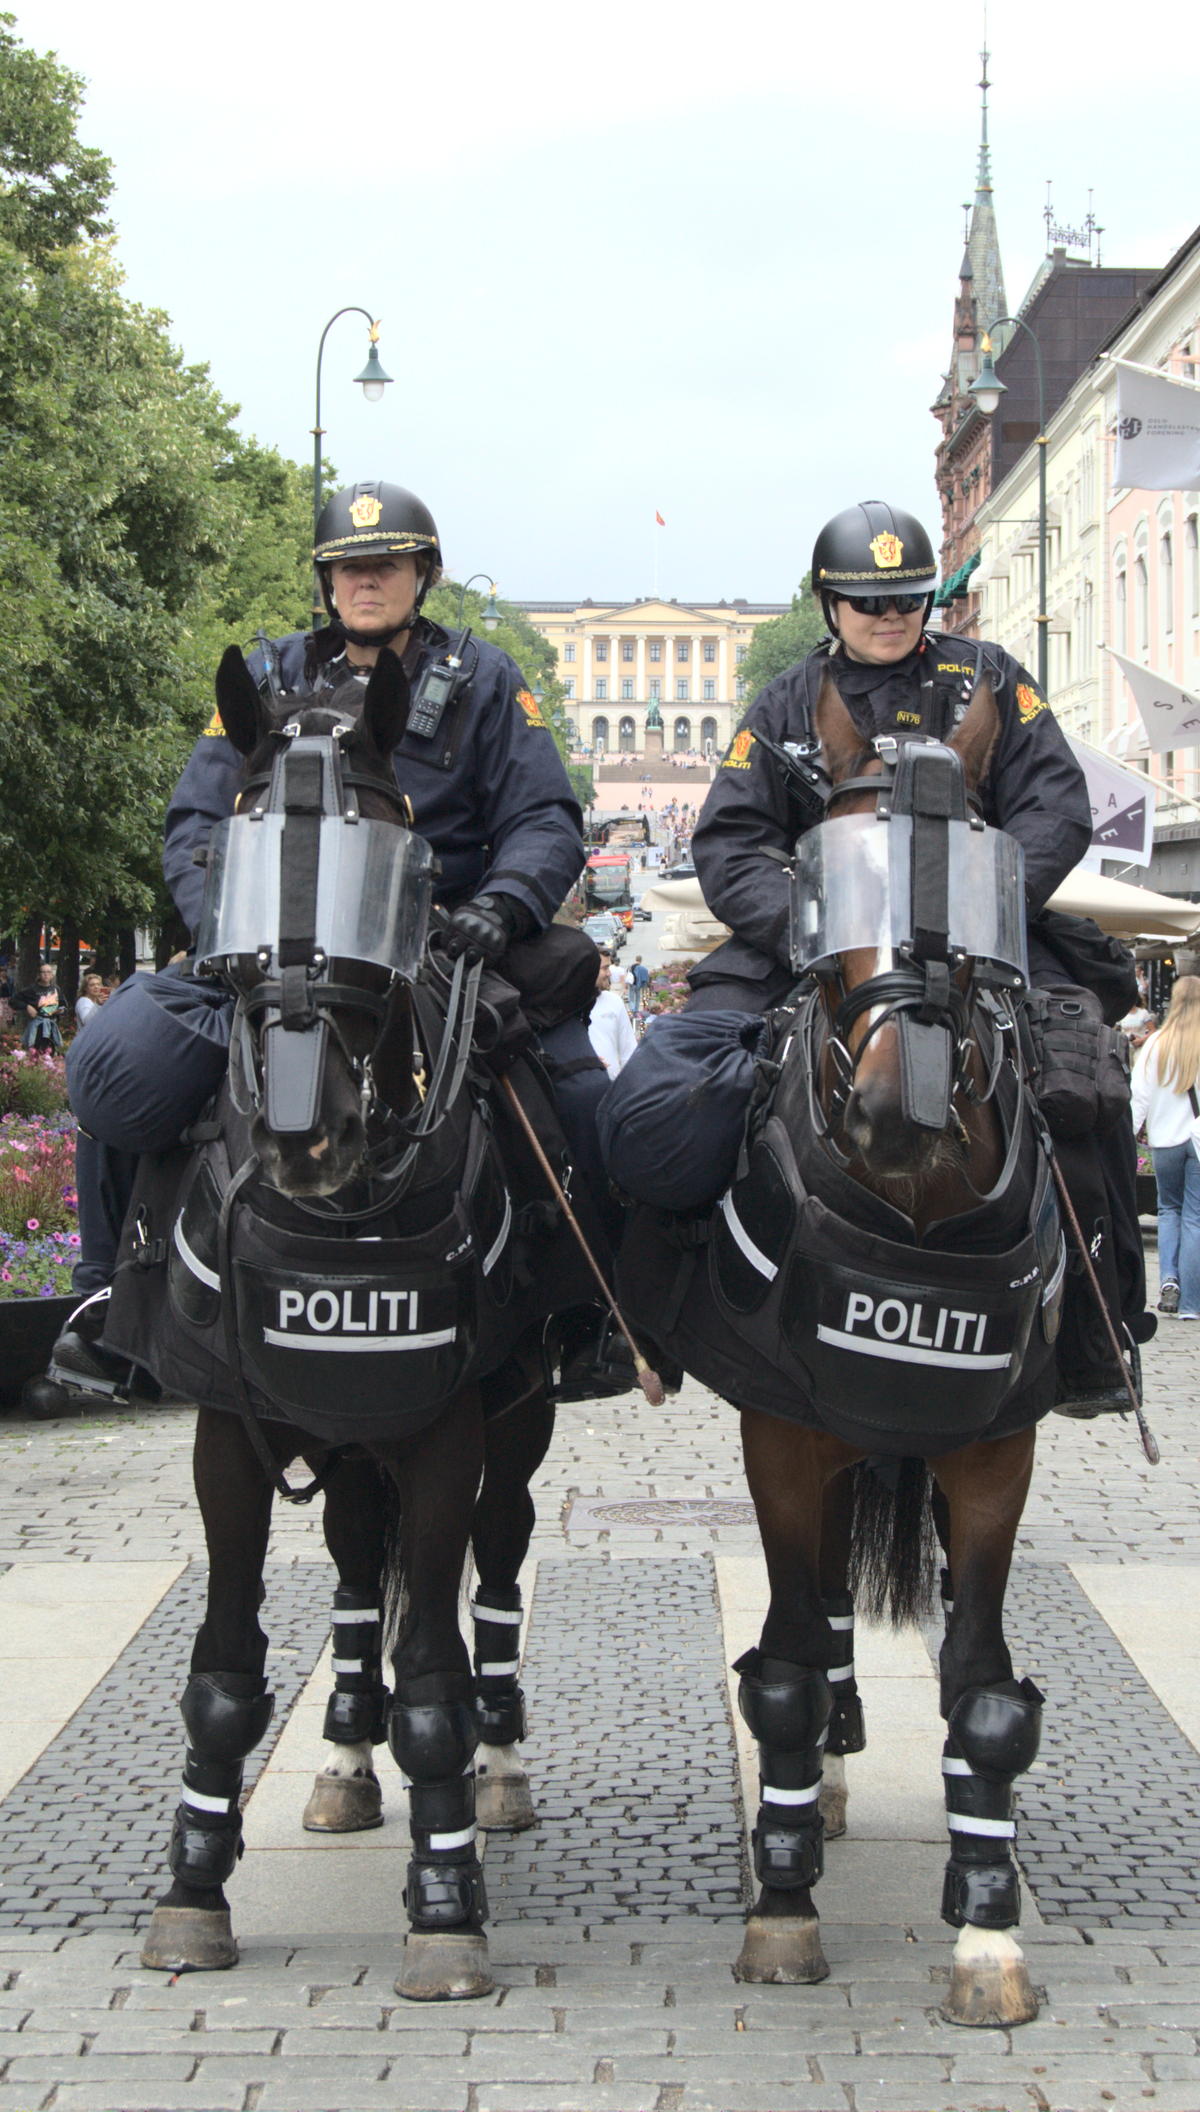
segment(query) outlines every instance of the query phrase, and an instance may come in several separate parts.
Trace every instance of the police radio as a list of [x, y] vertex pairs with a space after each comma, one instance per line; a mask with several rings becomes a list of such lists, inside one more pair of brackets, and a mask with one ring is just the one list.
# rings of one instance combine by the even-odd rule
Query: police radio
[[431, 663], [424, 671], [412, 695], [405, 731], [428, 740], [435, 738], [447, 710], [465, 690], [473, 676], [478, 659], [478, 649], [472, 644], [470, 665], [464, 666], [464, 657], [472, 635], [468, 626], [458, 642], [457, 651], [451, 650], [443, 661]]

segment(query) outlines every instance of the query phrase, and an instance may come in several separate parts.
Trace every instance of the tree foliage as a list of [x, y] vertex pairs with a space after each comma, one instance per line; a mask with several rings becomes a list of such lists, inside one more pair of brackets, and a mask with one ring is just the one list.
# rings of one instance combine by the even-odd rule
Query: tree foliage
[[112, 178], [105, 158], [75, 138], [81, 82], [64, 68], [19, 46], [4, 15], [0, 20], [0, 538], [5, 550], [6, 593], [0, 607], [0, 763], [7, 795], [0, 813], [0, 927], [10, 929], [32, 912], [94, 928], [119, 906], [124, 921], [152, 921], [165, 906], [160, 864], [163, 810], [192, 743], [212, 712], [212, 674], [224, 645], [262, 627], [277, 633], [305, 620], [311, 539], [308, 491], [301, 470], [235, 432], [236, 407], [222, 400], [204, 367], [187, 366], [169, 340], [166, 317], [129, 302], [103, 217]]
[[[581, 806], [586, 806], [594, 795], [591, 770], [569, 763], [570, 742], [565, 685], [557, 677], [557, 651], [523, 612], [499, 597], [496, 603], [503, 619], [490, 634], [483, 630], [483, 619], [491, 607], [491, 597], [469, 588], [462, 597], [462, 622], [513, 658], [531, 690], [541, 689], [540, 708], [554, 738]], [[451, 632], [459, 627], [460, 588], [451, 580], [445, 580], [425, 599], [425, 612]]]
[[739, 677], [746, 685], [743, 715], [763, 687], [781, 673], [808, 655], [827, 632], [819, 601], [812, 596], [810, 573], [806, 573], [792, 599], [791, 609], [783, 616], [756, 628], [749, 652], [739, 671]]

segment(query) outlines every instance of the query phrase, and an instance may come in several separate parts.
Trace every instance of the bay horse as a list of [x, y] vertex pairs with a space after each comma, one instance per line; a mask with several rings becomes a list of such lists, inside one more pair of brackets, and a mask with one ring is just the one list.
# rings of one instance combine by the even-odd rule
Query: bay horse
[[[238, 1959], [224, 1887], [240, 1856], [243, 1764], [271, 1720], [260, 1610], [272, 1501], [326, 1491], [325, 1536], [340, 1576], [334, 1611], [335, 1690], [325, 1720], [332, 1756], [316, 1784], [305, 1823], [336, 1832], [382, 1822], [371, 1747], [385, 1738], [408, 1781], [412, 1847], [404, 1896], [410, 1925], [396, 1991], [412, 1999], [476, 1997], [491, 1990], [478, 1842], [477, 1753], [490, 1799], [488, 1824], [531, 1824], [533, 1809], [515, 1745], [525, 1731], [519, 1685], [520, 1571], [535, 1521], [529, 1484], [552, 1435], [540, 1337], [551, 1299], [582, 1304], [591, 1290], [481, 1055], [504, 1022], [481, 994], [481, 965], [434, 956], [426, 939], [434, 863], [393, 775], [391, 756], [409, 715], [408, 685], [398, 660], [385, 650], [369, 680], [268, 708], [233, 648], [216, 681], [221, 723], [246, 762], [236, 816], [214, 830], [196, 966], [221, 973], [237, 995], [228, 1084], [213, 1119], [192, 1134], [200, 1149], [146, 1162], [127, 1226], [106, 1337], [199, 1402], [194, 1479], [209, 1552], [208, 1600], [181, 1706], [187, 1734], [183, 1792], [170, 1843], [171, 1885], [154, 1910], [141, 1960], [163, 1970], [230, 1967]], [[474, 1670], [459, 1628], [459, 1592], [469, 1551], [477, 1569]], [[392, 1603], [394, 1698], [382, 1682], [388, 1599]], [[537, 1083], [509, 1051], [518, 1095], [536, 1109]], [[290, 1488], [283, 1470], [299, 1456], [316, 1477], [304, 1492]]]
[[[1043, 1696], [1015, 1676], [1002, 1625], [1006, 1580], [1033, 1466], [1036, 1422], [1053, 1406], [1053, 1352], [1065, 1260], [1044, 1133], [1021, 1072], [1018, 1010], [1026, 957], [1020, 849], [971, 810], [1000, 729], [993, 693], [981, 684], [949, 742], [865, 742], [828, 677], [814, 716], [827, 792], [826, 820], [799, 841], [793, 873], [793, 965], [802, 980], [774, 1019], [772, 1052], [734, 1181], [708, 1223], [672, 1231], [657, 1212], [636, 1211], [620, 1254], [619, 1287], [630, 1320], [740, 1409], [745, 1466], [767, 1564], [771, 1598], [758, 1646], [740, 1659], [739, 1709], [759, 1743], [761, 1794], [753, 1847], [759, 1890], [735, 1972], [746, 1981], [815, 1982], [827, 1974], [812, 1889], [823, 1870], [824, 1811], [844, 1831], [844, 1756], [866, 1743], [853, 1666], [853, 1574], [867, 1569], [898, 1617], [911, 1617], [932, 1574], [925, 1468], [931, 1470], [954, 1585], [939, 1671], [950, 1848], [941, 1911], [959, 1934], [945, 2015], [961, 2025], [1008, 2025], [1032, 2019], [1038, 2009], [1014, 1930], [1020, 1918], [1012, 1782], [1037, 1756]], [[911, 1498], [890, 1519], [870, 1458]]]

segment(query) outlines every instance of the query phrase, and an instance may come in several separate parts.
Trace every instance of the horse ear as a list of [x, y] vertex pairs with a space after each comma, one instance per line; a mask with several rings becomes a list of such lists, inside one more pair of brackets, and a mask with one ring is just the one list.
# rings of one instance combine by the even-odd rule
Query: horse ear
[[863, 753], [865, 743], [849, 712], [831, 675], [826, 673], [818, 696], [814, 718], [815, 728], [822, 745], [825, 763], [832, 781], [835, 785], [851, 771]]
[[239, 648], [231, 645], [223, 655], [216, 677], [217, 707], [225, 733], [242, 756], [249, 756], [267, 733], [270, 722], [261, 697]]
[[961, 758], [968, 790], [973, 795], [983, 778], [1000, 732], [1000, 721], [993, 691], [988, 681], [980, 681], [964, 716], [947, 743]]
[[363, 722], [376, 749], [384, 756], [390, 756], [404, 732], [410, 709], [410, 684], [399, 659], [388, 647], [380, 652], [367, 686], [362, 713]]

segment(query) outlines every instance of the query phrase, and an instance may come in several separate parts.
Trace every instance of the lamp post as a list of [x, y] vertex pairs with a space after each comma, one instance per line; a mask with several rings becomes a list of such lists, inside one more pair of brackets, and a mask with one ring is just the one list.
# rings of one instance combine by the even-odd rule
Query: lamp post
[[982, 340], [983, 362], [979, 373], [968, 389], [982, 414], [989, 419], [993, 417], [1007, 388], [994, 370], [990, 333], [1000, 326], [1013, 325], [1023, 330], [1033, 345], [1036, 362], [1038, 389], [1038, 429], [1039, 543], [1039, 592], [1037, 678], [1042, 694], [1048, 694], [1047, 529], [1046, 457], [1047, 447], [1043, 359], [1037, 337], [1028, 324], [1019, 318], [1005, 315], [994, 320]]
[[[369, 326], [369, 352], [367, 364], [354, 381], [363, 388], [365, 398], [369, 403], [381, 400], [384, 389], [393, 379], [382, 367], [376, 347], [381, 324], [365, 309], [352, 306], [340, 309], [327, 322], [320, 336], [316, 368], [314, 444], [313, 506], [314, 542], [322, 504], [321, 486], [322, 477], [321, 370], [326, 338], [334, 323], [347, 313], [356, 313], [365, 317]], [[324, 607], [318, 575], [314, 569], [314, 629], [319, 628], [324, 616]]]
[[488, 574], [481, 573], [472, 576], [464, 582], [460, 589], [457, 617], [457, 626], [461, 629], [466, 592], [476, 580], [485, 580], [490, 588], [489, 601], [481, 619], [484, 628], [489, 632], [494, 631], [502, 620], [497, 601], [498, 587]]

